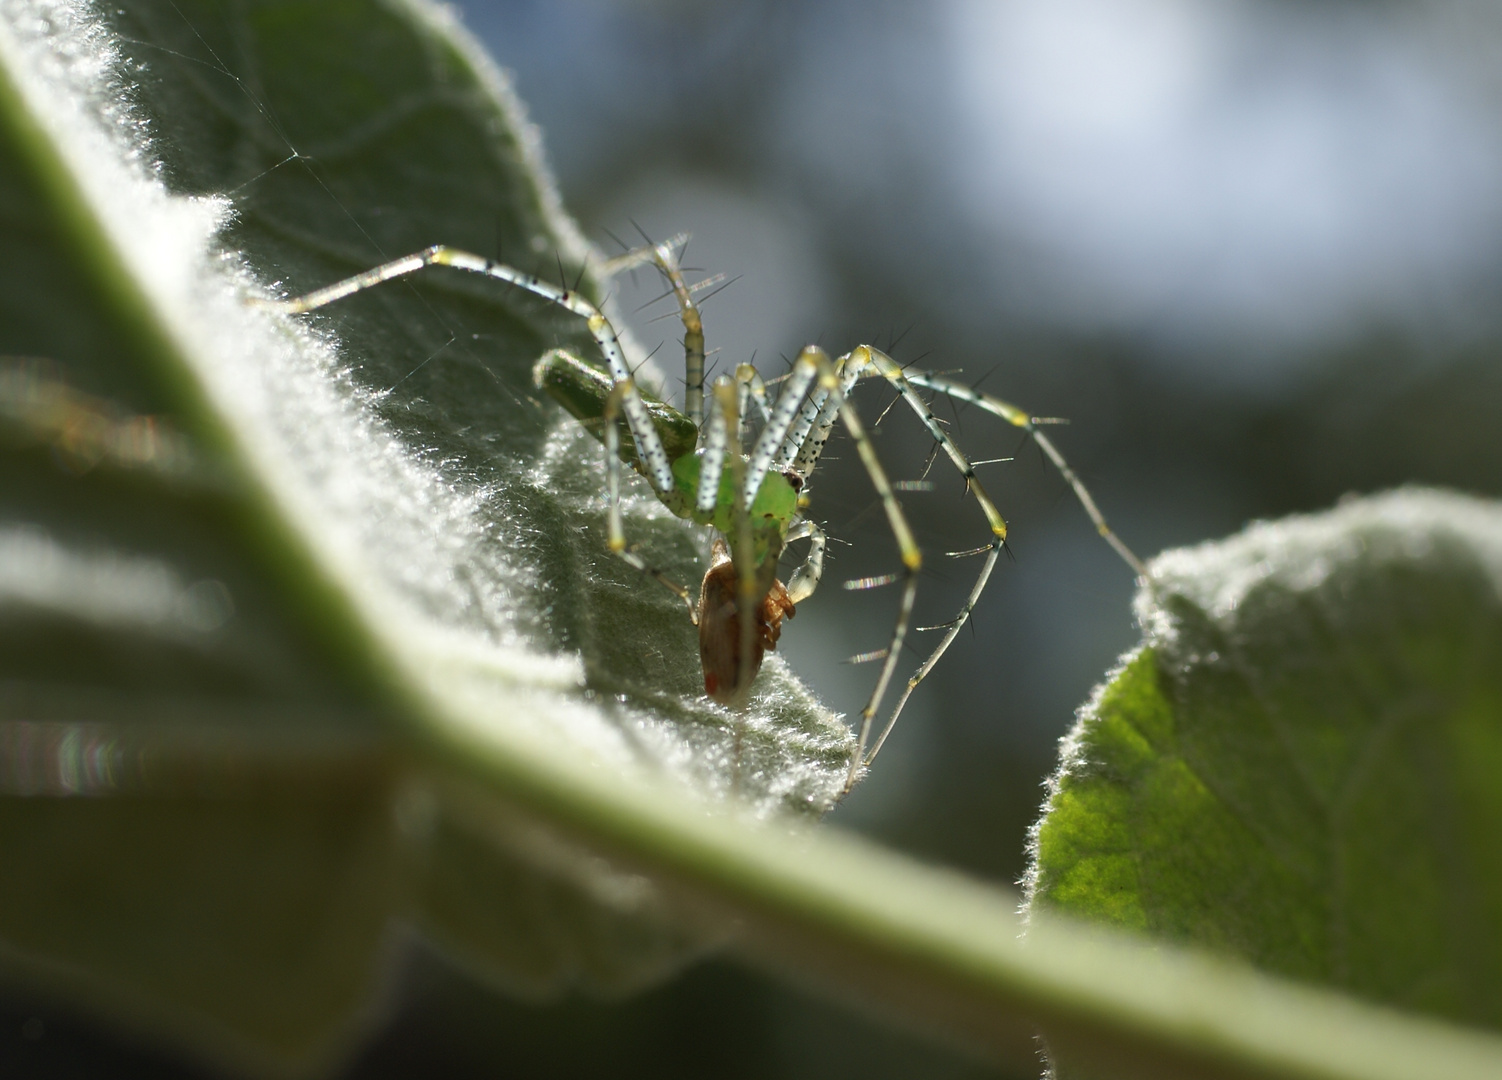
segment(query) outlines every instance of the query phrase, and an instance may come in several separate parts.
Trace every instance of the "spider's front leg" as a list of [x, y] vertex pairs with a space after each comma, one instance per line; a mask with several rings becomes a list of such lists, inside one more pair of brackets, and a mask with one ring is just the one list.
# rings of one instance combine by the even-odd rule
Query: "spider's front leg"
[[714, 278], [691, 286], [686, 283], [678, 262], [678, 254], [687, 244], [690, 235], [682, 233], [666, 241], [638, 248], [606, 261], [601, 269], [603, 277], [611, 277], [646, 263], [653, 264], [663, 276], [679, 307], [684, 330], [683, 344], [685, 353], [685, 413], [695, 425], [702, 425], [704, 420], [704, 379], [705, 341], [701, 317], [692, 293], [715, 282]]
[[[631, 380], [617, 380], [566, 351], [557, 348], [544, 354], [534, 367], [534, 382], [604, 444], [606, 455], [608, 549], [629, 565], [660, 582], [684, 602], [692, 619], [696, 613], [689, 590], [661, 570], [647, 563], [627, 542], [621, 515], [621, 478], [623, 464], [650, 476], [635, 441], [627, 444], [620, 439], [620, 424], [627, 395], [634, 395], [648, 417], [657, 453], [670, 462], [692, 453], [698, 435], [694, 425], [672, 407], [640, 392]], [[659, 500], [680, 516], [687, 516], [687, 503], [676, 483], [667, 496], [657, 491]]]
[[811, 546], [804, 560], [794, 572], [787, 584], [789, 599], [794, 604], [801, 603], [813, 596], [822, 578], [824, 556], [827, 545], [827, 537], [822, 528], [808, 520], [800, 520], [787, 535], [788, 542], [808, 538]]
[[[861, 374], [864, 355], [854, 364], [848, 355], [835, 362], [818, 346], [807, 346], [801, 351], [784, 383], [780, 398], [751, 458], [753, 482], [758, 474], [810, 476], [835, 425], [841, 423], [855, 444], [862, 465], [882, 505], [903, 565], [902, 571], [888, 580], [902, 580], [902, 595], [888, 646], [877, 655], [883, 660], [881, 672], [862, 712], [856, 751], [844, 789], [849, 792], [865, 763], [874, 719], [891, 682], [910, 624], [923, 556], [849, 393]], [[822, 572], [823, 535], [805, 522], [815, 542], [808, 561], [793, 580], [802, 597], [812, 593]]]

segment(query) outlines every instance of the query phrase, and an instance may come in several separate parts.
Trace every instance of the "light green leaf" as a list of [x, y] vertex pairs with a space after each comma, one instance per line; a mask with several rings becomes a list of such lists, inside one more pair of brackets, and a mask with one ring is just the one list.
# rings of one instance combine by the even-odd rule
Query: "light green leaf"
[[1330, 513], [1255, 526], [1236, 538], [1159, 557], [1139, 605], [1147, 640], [1088, 705], [1068, 740], [1036, 838], [1032, 904], [1244, 957], [1265, 969], [1351, 991], [1366, 998], [1490, 1027], [1502, 1025], [1502, 713], [1502, 507], [1456, 495], [1411, 489], [1345, 504]]

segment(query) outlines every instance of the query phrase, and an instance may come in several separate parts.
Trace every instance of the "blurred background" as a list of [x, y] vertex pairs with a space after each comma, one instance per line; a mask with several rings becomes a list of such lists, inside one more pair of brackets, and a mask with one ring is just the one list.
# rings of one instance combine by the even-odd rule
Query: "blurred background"
[[[1142, 555], [1230, 534], [1252, 519], [1321, 509], [1343, 496], [1414, 482], [1494, 495], [1502, 491], [1502, 9], [1476, 0], [944, 0], [919, 4], [816, 0], [750, 0], [731, 6], [657, 0], [472, 0], [457, 6], [503, 66], [541, 129], [568, 208], [600, 249], [691, 230], [687, 265], [734, 280], [703, 312], [721, 370], [752, 359], [770, 376], [810, 340], [837, 353], [867, 341], [923, 368], [947, 372], [1069, 426], [1050, 430], [1125, 541]], [[1132, 572], [1099, 540], [1061, 479], [1022, 434], [973, 409], [936, 409], [972, 458], [1014, 458], [981, 471], [1012, 527], [1011, 543], [973, 623], [914, 699], [872, 775], [831, 819], [908, 851], [1000, 882], [1016, 881], [1058, 739], [1111, 663], [1135, 642]], [[814, 1076], [986, 1075], [983, 1068], [717, 961], [628, 1004], [576, 1000], [541, 1008], [499, 1000], [417, 952], [388, 1026], [351, 1067], [350, 1077], [511, 1075]], [[846, 593], [839, 581], [896, 568], [894, 545], [849, 445], [835, 442], [812, 483], [813, 513], [835, 538], [823, 589], [786, 629], [781, 652], [833, 707], [857, 713], [876, 671], [843, 660], [885, 644], [896, 593]], [[942, 459], [927, 474], [935, 489], [903, 496], [927, 553], [918, 623], [941, 623], [956, 610], [980, 564], [942, 555], [986, 542], [984, 520]], [[79, 1034], [62, 1057], [40, 1053], [71, 1021], [3, 1002], [0, 1073], [90, 1077], [136, 1059], [107, 1035]], [[615, 292], [642, 342], [674, 376], [677, 326], [655, 280], [641, 273]], [[913, 418], [894, 408], [880, 426], [879, 452], [895, 479], [922, 478], [931, 446]], [[140, 1067], [158, 1075], [196, 1075], [140, 1052]], [[858, 400], [871, 419], [891, 393], [869, 385]]]
[[[1322, 509], [1343, 496], [1419, 481], [1485, 494], [1502, 491], [1502, 109], [1502, 10], [1480, 3], [1241, 0], [947, 0], [925, 4], [761, 1], [734, 5], [569, 0], [462, 5], [467, 22], [503, 64], [540, 128], [570, 211], [601, 250], [692, 231], [686, 264], [733, 280], [704, 306], [706, 334], [722, 371], [752, 359], [770, 376], [810, 340], [836, 353], [868, 341], [919, 367], [947, 372], [1069, 426], [1050, 430], [1126, 541], [1142, 555], [1227, 535], [1252, 519]], [[915, 697], [874, 773], [834, 818], [916, 853], [1009, 881], [1023, 868], [1023, 836], [1060, 734], [1114, 659], [1134, 643], [1131, 571], [1099, 540], [1062, 480], [1015, 428], [940, 401], [935, 409], [973, 458], [1015, 457], [980, 471], [1011, 524], [1010, 549], [968, 630]], [[885, 644], [895, 592], [846, 593], [840, 580], [895, 569], [895, 547], [849, 444], [835, 443], [812, 481], [813, 513], [836, 539], [825, 586], [788, 627], [782, 653], [837, 708], [857, 712], [876, 672], [842, 660]], [[984, 519], [942, 459], [927, 473], [935, 491], [903, 496], [927, 552], [918, 623], [950, 618], [980, 565], [942, 556], [986, 542]], [[668, 375], [678, 376], [678, 324], [657, 279], [617, 282], [616, 299]], [[932, 443], [900, 407], [882, 421], [878, 448], [894, 479], [921, 478]], [[868, 384], [858, 400], [873, 419], [894, 395]]]

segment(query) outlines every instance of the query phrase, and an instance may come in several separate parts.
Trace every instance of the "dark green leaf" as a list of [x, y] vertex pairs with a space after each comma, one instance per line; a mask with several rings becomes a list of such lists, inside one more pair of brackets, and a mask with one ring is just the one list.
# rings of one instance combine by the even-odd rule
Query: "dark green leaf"
[[1147, 638], [1085, 710], [1069, 738], [1037, 837], [1032, 904], [1244, 957], [1269, 970], [1345, 989], [1374, 1000], [1491, 1027], [1502, 1025], [1502, 720], [1502, 507], [1436, 491], [1408, 490], [1346, 504], [1327, 514], [1258, 525], [1230, 540], [1161, 556], [1139, 603]]

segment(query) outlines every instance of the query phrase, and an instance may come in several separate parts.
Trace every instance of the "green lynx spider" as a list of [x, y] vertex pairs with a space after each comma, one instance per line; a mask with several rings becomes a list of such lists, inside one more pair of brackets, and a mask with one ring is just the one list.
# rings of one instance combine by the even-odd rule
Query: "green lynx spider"
[[[580, 293], [478, 255], [439, 244], [293, 299], [263, 303], [280, 312], [300, 314], [434, 265], [490, 276], [541, 297], [585, 319], [605, 362], [605, 370], [564, 350], [550, 350], [534, 365], [535, 382], [606, 445], [608, 543], [612, 553], [664, 584], [683, 600], [699, 629], [707, 695], [727, 705], [743, 702], [767, 649], [775, 648], [782, 620], [816, 592], [822, 573], [826, 534], [803, 514], [806, 485], [837, 422], [843, 424], [882, 504], [903, 564], [898, 574], [848, 584], [859, 589], [901, 580], [902, 595], [888, 646], [869, 657], [883, 659], [882, 670], [861, 714], [857, 745], [846, 781], [846, 793], [876, 757], [908, 699], [953, 642], [979, 600], [1006, 540], [1007, 526], [963, 452], [941, 426], [916, 388], [924, 388], [976, 406], [1030, 433], [1072, 487], [1097, 529], [1140, 576], [1146, 569], [1109, 527], [1083, 484], [1029, 414], [1006, 402], [935, 374], [907, 371], [881, 351], [863, 344], [835, 360], [817, 345], [803, 348], [771, 401], [765, 384], [750, 364], [711, 383], [706, 424], [703, 322], [676, 258], [686, 235], [628, 252], [603, 264], [604, 277], [650, 263], [664, 276], [678, 304], [684, 329], [686, 388], [682, 413], [638, 389], [618, 336], [608, 318]], [[989, 525], [992, 539], [972, 553], [986, 556], [962, 609], [946, 624], [940, 642], [910, 677], [874, 743], [870, 735], [909, 630], [922, 553], [850, 396], [857, 382], [882, 377], [900, 394], [963, 477]], [[643, 475], [660, 501], [676, 515], [716, 530], [712, 559], [695, 606], [688, 589], [647, 563], [626, 541], [619, 508], [622, 464]], [[778, 578], [778, 563], [788, 543], [808, 539], [809, 551], [785, 586]], [[749, 454], [744, 451], [743, 421], [754, 404], [762, 425]], [[623, 445], [618, 427], [623, 419], [633, 439]]]

